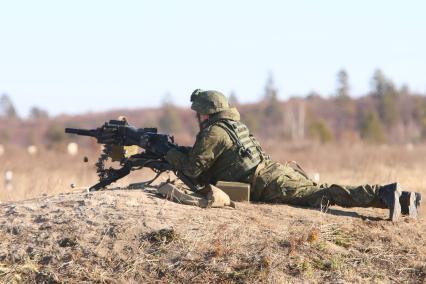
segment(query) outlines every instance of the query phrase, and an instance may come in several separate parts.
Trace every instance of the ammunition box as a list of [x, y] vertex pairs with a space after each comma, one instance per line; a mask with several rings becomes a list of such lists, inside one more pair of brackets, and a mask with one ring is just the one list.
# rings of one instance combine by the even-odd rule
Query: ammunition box
[[124, 158], [129, 158], [129, 157], [138, 153], [138, 146], [132, 145], [134, 146], [120, 146], [114, 145], [112, 146], [112, 150], [111, 157], [112, 161], [119, 161]]
[[139, 153], [139, 146], [133, 145], [131, 146], [124, 146], [124, 150], [125, 150], [124, 156], [127, 158], [131, 157], [131, 156]]
[[242, 201], [250, 201], [250, 184], [237, 182], [232, 182], [221, 181], [217, 182], [216, 186], [226, 193], [230, 198], [233, 201], [241, 202]]

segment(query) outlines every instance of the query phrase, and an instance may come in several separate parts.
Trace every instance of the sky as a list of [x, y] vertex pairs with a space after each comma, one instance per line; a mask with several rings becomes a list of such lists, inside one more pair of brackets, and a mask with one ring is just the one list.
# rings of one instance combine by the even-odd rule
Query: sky
[[196, 88], [220, 90], [227, 95], [234, 91], [241, 102], [254, 102], [261, 98], [267, 78], [271, 73], [282, 100], [295, 95], [306, 95], [313, 90], [327, 97], [335, 92], [337, 71], [343, 68], [348, 72], [352, 95], [365, 94], [370, 88], [370, 79], [375, 69], [379, 68], [399, 86], [406, 84], [414, 91], [426, 93], [426, 1], [420, 0], [377, 0], [371, 1], [313, 0], [285, 1], [215, 0], [99, 1], [95, 0], [51, 1], [0, 0], [0, 94], [7, 93], [12, 99], [20, 114], [25, 116], [33, 105], [47, 110], [54, 115], [65, 113], [71, 114], [120, 108], [159, 107], [168, 93], [177, 105], [188, 106], [190, 93]]

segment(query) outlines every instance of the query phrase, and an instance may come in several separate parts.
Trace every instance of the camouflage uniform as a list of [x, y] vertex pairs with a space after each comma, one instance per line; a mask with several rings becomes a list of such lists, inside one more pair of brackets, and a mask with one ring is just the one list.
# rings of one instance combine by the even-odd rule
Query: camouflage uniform
[[[377, 185], [350, 186], [317, 184], [301, 172], [289, 165], [284, 165], [270, 160], [263, 156], [259, 161], [257, 166], [251, 169], [234, 172], [231, 177], [225, 173], [211, 176], [210, 172], [217, 171], [217, 168], [226, 167], [223, 163], [223, 156], [229, 155], [228, 151], [233, 148], [235, 143], [229, 133], [224, 128], [219, 126], [216, 122], [227, 120], [239, 122], [240, 118], [238, 111], [234, 108], [226, 108], [222, 111], [212, 114], [207, 122], [201, 124], [201, 130], [192, 149], [186, 153], [176, 150], [172, 150], [167, 153], [166, 158], [173, 165], [182, 170], [184, 174], [195, 179], [199, 182], [205, 184], [215, 184], [218, 180], [246, 182], [252, 184], [251, 191], [251, 197], [253, 201], [276, 202], [305, 206], [318, 207], [322, 204], [337, 205], [348, 207], [374, 207], [387, 208], [377, 195], [381, 186]], [[230, 170], [228, 165], [227, 173]]]

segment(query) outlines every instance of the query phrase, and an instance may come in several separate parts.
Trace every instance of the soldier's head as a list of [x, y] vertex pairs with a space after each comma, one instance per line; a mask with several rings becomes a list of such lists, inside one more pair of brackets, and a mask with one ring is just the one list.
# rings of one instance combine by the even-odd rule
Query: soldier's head
[[228, 99], [220, 92], [212, 90], [205, 91], [200, 89], [196, 89], [191, 95], [191, 103], [192, 101], [191, 109], [197, 112], [197, 115], [202, 116], [209, 116], [216, 113], [229, 109]]

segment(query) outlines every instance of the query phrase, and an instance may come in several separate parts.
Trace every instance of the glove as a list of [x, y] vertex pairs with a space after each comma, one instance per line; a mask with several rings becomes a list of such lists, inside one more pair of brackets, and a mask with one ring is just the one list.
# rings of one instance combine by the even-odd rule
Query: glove
[[180, 150], [174, 149], [173, 148], [169, 150], [165, 156], [166, 161], [170, 163], [173, 166], [179, 169], [182, 167], [181, 164], [181, 162], [184, 158], [185, 156], [186, 155], [179, 151]]
[[171, 146], [168, 139], [168, 136], [160, 134], [152, 134], [149, 138], [149, 150], [159, 155], [165, 156], [167, 153], [171, 148]]
[[188, 146], [179, 146], [178, 145], [177, 150], [185, 154], [188, 154], [192, 149], [192, 147]]

